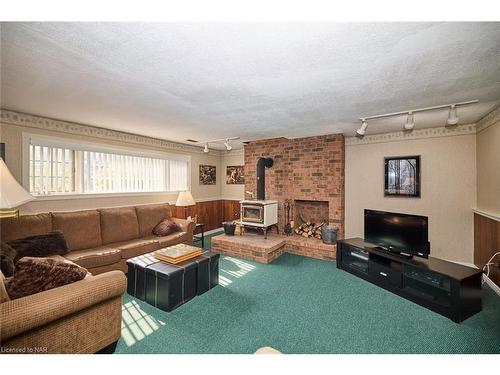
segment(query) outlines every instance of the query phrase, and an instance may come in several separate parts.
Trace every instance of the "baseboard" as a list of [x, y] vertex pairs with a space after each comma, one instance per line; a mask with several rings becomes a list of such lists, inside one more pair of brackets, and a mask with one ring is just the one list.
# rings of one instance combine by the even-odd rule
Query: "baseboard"
[[[484, 274], [482, 276], [482, 280], [486, 283], [487, 283], [490, 288], [498, 295], [500, 296], [500, 287], [493, 282], [489, 277]], [[478, 269], [480, 268], [478, 267], [474, 264], [466, 262], [454, 261], [450, 261], [452, 262], [470, 267]]]
[[485, 283], [489, 285], [489, 286], [496, 294], [500, 296], [500, 287], [493, 282], [489, 277], [483, 274], [482, 276]]
[[468, 262], [464, 262], [452, 260], [447, 260], [448, 262], [452, 262], [458, 264], [473, 268], [479, 269], [479, 267], [472, 263]]

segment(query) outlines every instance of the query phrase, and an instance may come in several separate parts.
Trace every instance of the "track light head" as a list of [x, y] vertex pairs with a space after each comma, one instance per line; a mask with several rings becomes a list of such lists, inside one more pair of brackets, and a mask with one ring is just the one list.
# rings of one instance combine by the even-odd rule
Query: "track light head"
[[368, 127], [367, 121], [365, 119], [361, 119], [362, 123], [361, 127], [356, 130], [356, 134], [361, 137], [365, 135], [367, 127]]
[[457, 109], [455, 104], [454, 104], [450, 106], [449, 115], [448, 113], [447, 125], [457, 125], [459, 120], [458, 116], [457, 115]]
[[415, 125], [413, 112], [411, 111], [409, 111], [407, 117], [406, 123], [404, 125], [404, 129], [409, 131], [413, 129]]
[[229, 144], [229, 140], [227, 138], [224, 143], [225, 146], [227, 151], [231, 151], [232, 150], [232, 146]]
[[203, 151], [204, 153], [208, 153], [209, 152], [208, 143], [205, 143], [205, 145]]

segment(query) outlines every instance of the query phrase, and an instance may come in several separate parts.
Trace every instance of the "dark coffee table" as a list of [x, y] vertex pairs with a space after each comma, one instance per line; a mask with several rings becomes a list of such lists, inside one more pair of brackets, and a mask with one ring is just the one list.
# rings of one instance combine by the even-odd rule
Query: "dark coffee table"
[[220, 254], [205, 252], [200, 256], [175, 265], [164, 262], [155, 258], [152, 252], [127, 260], [128, 271], [127, 276], [127, 293], [165, 311], [169, 312], [198, 295], [203, 294], [218, 284], [219, 274], [219, 260]]

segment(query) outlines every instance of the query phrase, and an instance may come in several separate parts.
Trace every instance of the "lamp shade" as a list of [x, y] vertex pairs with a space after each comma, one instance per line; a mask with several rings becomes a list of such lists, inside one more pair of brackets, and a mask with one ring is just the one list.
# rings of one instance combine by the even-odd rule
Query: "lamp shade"
[[28, 193], [16, 180], [8, 169], [4, 161], [0, 157], [0, 210], [13, 209], [19, 206], [35, 199], [35, 198]]
[[187, 206], [192, 206], [196, 204], [193, 198], [191, 193], [188, 191], [184, 191], [186, 192], [180, 192], [176, 203], [176, 206], [186, 207]]

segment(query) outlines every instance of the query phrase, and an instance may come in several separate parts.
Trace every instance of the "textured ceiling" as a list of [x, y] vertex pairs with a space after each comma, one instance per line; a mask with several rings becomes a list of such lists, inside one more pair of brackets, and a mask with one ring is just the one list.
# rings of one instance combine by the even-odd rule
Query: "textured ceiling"
[[[188, 138], [202, 140], [239, 136], [244, 140], [278, 137], [298, 137], [341, 132], [351, 136], [359, 125], [358, 117], [479, 98], [479, 104], [459, 109], [460, 124], [475, 122], [500, 103], [500, 23], [398, 23], [330, 24], [185, 24], [131, 23], [2, 23], [1, 28], [1, 104], [3, 108], [183, 142]], [[404, 117], [370, 121], [367, 135], [401, 130]], [[415, 115], [416, 128], [445, 125], [447, 111]]]

